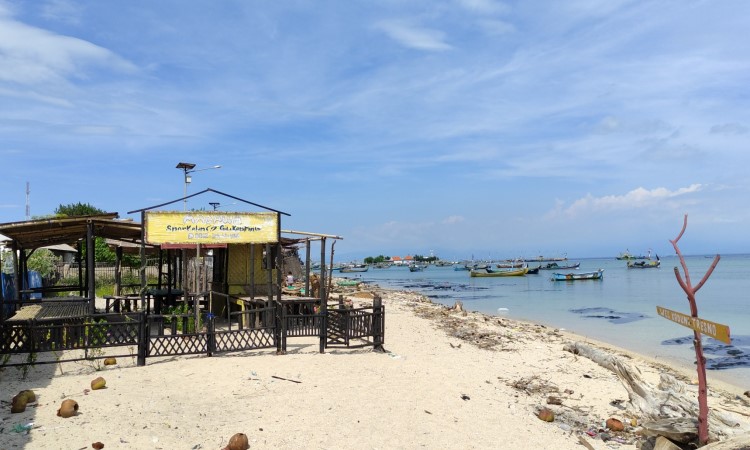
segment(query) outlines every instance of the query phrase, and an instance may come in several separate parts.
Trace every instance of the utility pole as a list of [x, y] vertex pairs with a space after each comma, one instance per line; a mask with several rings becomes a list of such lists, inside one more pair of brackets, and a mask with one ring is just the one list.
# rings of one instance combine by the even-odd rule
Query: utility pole
[[26, 216], [26, 220], [30, 220], [30, 183], [28, 180], [26, 183], [26, 207], [25, 212]]

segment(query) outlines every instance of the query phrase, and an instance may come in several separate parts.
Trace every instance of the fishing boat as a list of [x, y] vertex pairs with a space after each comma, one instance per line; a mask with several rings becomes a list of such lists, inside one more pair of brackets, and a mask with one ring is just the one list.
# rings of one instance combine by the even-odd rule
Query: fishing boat
[[453, 267], [454, 271], [467, 271], [472, 269], [467, 265], [456, 265], [454, 266]]
[[529, 270], [527, 266], [519, 269], [497, 270], [493, 270], [488, 268], [481, 270], [470, 270], [470, 277], [496, 277], [519, 276], [525, 276]]
[[508, 260], [506, 261], [501, 263], [497, 263], [496, 266], [498, 268], [521, 268], [525, 266], [525, 262], [521, 260]]
[[562, 266], [557, 264], [556, 262], [552, 262], [547, 264], [543, 266], [540, 265], [540, 269], [545, 270], [574, 270], [579, 268], [580, 264], [581, 263], [578, 263], [567, 265]]
[[655, 262], [650, 260], [632, 261], [628, 261], [627, 266], [630, 269], [658, 268], [660, 265], [660, 260], [657, 254]]
[[422, 271], [428, 266], [421, 264], [410, 264], [409, 267], [410, 272], [417, 272]]
[[565, 281], [588, 280], [598, 280], [603, 279], [603, 269], [599, 269], [596, 271], [591, 272], [567, 273], [553, 273], [552, 280], [555, 281]]
[[632, 254], [627, 250], [616, 257], [617, 260], [636, 260], [643, 259], [650, 260], [651, 258], [651, 251], [649, 248], [648, 254], [644, 256], [645, 255], [636, 256]]
[[541, 264], [540, 266], [533, 268], [529, 268], [527, 272], [527, 274], [538, 274], [541, 268]]
[[337, 280], [336, 282], [337, 286], [344, 287], [358, 286], [358, 285], [362, 283], [362, 280], [356, 280], [347, 279], [343, 280]]
[[369, 265], [365, 264], [352, 264], [342, 267], [340, 270], [341, 274], [342, 273], [367, 272], [369, 268]]

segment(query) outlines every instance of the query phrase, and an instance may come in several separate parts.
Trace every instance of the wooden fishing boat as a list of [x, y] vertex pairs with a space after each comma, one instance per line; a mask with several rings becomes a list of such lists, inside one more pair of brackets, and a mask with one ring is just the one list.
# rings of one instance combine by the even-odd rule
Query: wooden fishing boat
[[552, 262], [540, 267], [540, 269], [545, 270], [574, 270], [579, 268], [581, 263], [577, 263], [563, 266], [559, 265], [555, 262]]
[[655, 262], [650, 260], [634, 261], [628, 261], [627, 266], [630, 269], [658, 268], [660, 265], [660, 260], [657, 254]]
[[527, 274], [538, 274], [541, 268], [541, 266], [537, 267], [528, 269]]
[[410, 272], [417, 272], [422, 271], [428, 266], [421, 264], [410, 264], [409, 267]]
[[493, 270], [488, 268], [481, 270], [470, 270], [470, 277], [496, 277], [519, 276], [525, 276], [529, 269], [526, 267], [518, 269], [500, 270]]
[[588, 280], [596, 280], [603, 279], [603, 269], [599, 269], [599, 270], [591, 272], [569, 273], [553, 273], [552, 280], [555, 281], [565, 281]]
[[355, 265], [350, 265], [342, 267], [340, 270], [341, 273], [367, 272], [369, 268], [369, 265], [363, 264], [365, 265], [353, 264]]

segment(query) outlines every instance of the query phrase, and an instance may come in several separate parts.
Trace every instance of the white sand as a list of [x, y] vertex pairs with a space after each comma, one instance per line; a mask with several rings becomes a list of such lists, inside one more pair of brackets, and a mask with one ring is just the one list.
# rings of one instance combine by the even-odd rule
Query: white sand
[[[550, 328], [473, 314], [452, 313], [440, 306], [414, 302], [416, 295], [392, 292], [385, 294], [386, 318], [385, 347], [388, 353], [373, 352], [371, 348], [330, 350], [321, 355], [316, 338], [289, 339], [286, 356], [267, 349], [205, 357], [148, 358], [146, 367], [137, 367], [131, 358], [120, 358], [117, 364], [96, 373], [89, 363], [68, 363], [60, 367], [34, 367], [24, 380], [17, 369], [7, 368], [1, 374], [0, 449], [83, 449], [100, 440], [106, 449], [222, 449], [235, 432], [247, 433], [252, 449], [487, 449], [491, 448], [584, 449], [577, 440], [582, 431], [599, 428], [611, 416], [630, 424], [631, 417], [616, 403], [627, 403], [627, 393], [614, 374], [588, 360], [561, 350], [568, 337]], [[10, 398], [24, 388], [36, 392], [39, 401], [20, 414], [10, 414]], [[536, 418], [536, 412], [551, 395], [561, 398], [563, 406], [550, 405], [560, 419], [548, 424]], [[441, 326], [448, 321], [461, 325], [478, 331], [468, 340], [451, 337]], [[80, 414], [66, 420], [55, 415], [64, 397], [77, 400]], [[616, 448], [633, 449], [634, 445], [585, 437], [594, 449]], [[656, 381], [660, 368], [636, 360], [647, 379]], [[107, 389], [84, 392], [98, 375], [107, 379]], [[12, 432], [13, 425], [34, 423], [29, 433]], [[586, 422], [577, 428], [567, 425], [574, 417]], [[632, 443], [633, 433], [623, 433], [621, 440]], [[490, 349], [482, 349], [468, 341], [477, 340]], [[489, 324], [493, 333], [482, 331]]]

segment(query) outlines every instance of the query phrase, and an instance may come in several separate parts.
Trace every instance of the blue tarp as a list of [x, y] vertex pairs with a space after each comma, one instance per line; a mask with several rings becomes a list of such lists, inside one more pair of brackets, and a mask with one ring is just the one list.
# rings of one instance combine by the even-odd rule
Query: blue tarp
[[[15, 288], [13, 278], [11, 274], [2, 273], [0, 274], [1, 296], [4, 303], [5, 299], [9, 301], [15, 299]], [[13, 305], [4, 304], [4, 312], [7, 315], [11, 313], [14, 310]]]
[[[36, 271], [28, 271], [28, 282], [27, 289], [39, 288], [43, 287], [41, 275]], [[31, 299], [42, 299], [42, 293], [40, 292], [38, 293], [33, 293], [29, 295]]]

